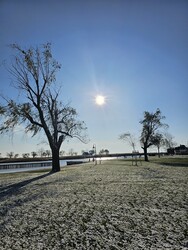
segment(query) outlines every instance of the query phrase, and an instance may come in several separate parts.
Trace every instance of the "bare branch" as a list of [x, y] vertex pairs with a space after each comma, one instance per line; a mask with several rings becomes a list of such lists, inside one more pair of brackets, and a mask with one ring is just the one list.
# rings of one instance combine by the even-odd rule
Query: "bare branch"
[[75, 137], [82, 141], [85, 141], [86, 136], [82, 133], [86, 128], [83, 122], [77, 120], [77, 111], [69, 105], [63, 105], [62, 101], [59, 100], [59, 89], [57, 92], [56, 81], [56, 72], [62, 67], [52, 56], [51, 49], [51, 45], [48, 43], [40, 47], [35, 48], [31, 47], [28, 49], [22, 49], [18, 44], [13, 44], [12, 47], [16, 52], [12, 65], [9, 71], [15, 79], [14, 86], [27, 98], [27, 102], [19, 102], [19, 100], [14, 100], [5, 99], [6, 105], [0, 105], [0, 115], [3, 116], [3, 121], [0, 125], [0, 132], [3, 133], [13, 129], [18, 125], [22, 124], [25, 128], [25, 132], [32, 132], [33, 136], [42, 130], [43, 130], [47, 138], [52, 151], [53, 167], [54, 169], [59, 170], [60, 168], [58, 160], [59, 158], [59, 150], [63, 141], [68, 137], [72, 138]]

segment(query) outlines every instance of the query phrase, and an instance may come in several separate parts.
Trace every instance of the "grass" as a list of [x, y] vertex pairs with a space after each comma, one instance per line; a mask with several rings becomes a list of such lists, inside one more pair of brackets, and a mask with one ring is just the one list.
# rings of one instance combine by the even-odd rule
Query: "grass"
[[[140, 249], [164, 249], [173, 250], [188, 249], [188, 230], [187, 223], [188, 199], [187, 194], [188, 186], [187, 182], [188, 170], [186, 166], [174, 165], [188, 160], [160, 158], [162, 159], [152, 158], [150, 163], [143, 162], [138, 166], [132, 166], [131, 161], [121, 160], [103, 161], [101, 165], [94, 166], [90, 163], [77, 166], [64, 167], [61, 172], [51, 175], [47, 175], [43, 172], [38, 172], [7, 174], [0, 175], [0, 245], [0, 249], [14, 250], [27, 249], [45, 249], [54, 250], [63, 249], [67, 250], [76, 249], [110, 249], [114, 250], [119, 249], [135, 250]], [[170, 164], [164, 166], [164, 162]]]
[[186, 156], [182, 156], [183, 155], [179, 156], [174, 156], [164, 157], [158, 158], [154, 157], [153, 160], [151, 157], [151, 161], [157, 163], [161, 164], [162, 165], [176, 166], [176, 167], [180, 166], [184, 167], [182, 166], [188, 167], [188, 157]]

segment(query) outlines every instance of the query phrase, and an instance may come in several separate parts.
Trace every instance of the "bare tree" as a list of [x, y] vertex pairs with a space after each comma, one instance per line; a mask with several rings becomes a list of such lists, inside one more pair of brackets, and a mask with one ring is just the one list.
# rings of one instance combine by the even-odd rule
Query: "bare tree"
[[127, 132], [128, 133], [124, 133], [119, 136], [119, 139], [124, 141], [127, 142], [128, 142], [128, 143], [132, 148], [133, 152], [137, 151], [136, 150], [136, 139], [135, 138], [131, 133]]
[[155, 113], [150, 113], [147, 111], [144, 112], [144, 116], [143, 120], [139, 121], [141, 122], [139, 123], [143, 125], [140, 139], [141, 145], [144, 151], [145, 162], [146, 161], [148, 161], [147, 149], [154, 144], [157, 134], [161, 133], [160, 132], [159, 129], [163, 127], [167, 127], [169, 126], [161, 122], [163, 121], [161, 120], [165, 119], [165, 116], [162, 116], [160, 109], [157, 109]]
[[76, 110], [68, 105], [65, 105], [60, 99], [60, 89], [57, 89], [56, 82], [56, 73], [62, 67], [57, 61], [53, 59], [51, 51], [51, 45], [48, 43], [40, 47], [35, 48], [23, 49], [14, 43], [12, 46], [16, 53], [12, 66], [9, 71], [14, 77], [14, 87], [18, 89], [23, 94], [21, 103], [17, 99], [13, 100], [5, 97], [6, 105], [0, 105], [0, 113], [4, 118], [0, 128], [1, 133], [13, 130], [18, 125], [25, 125], [25, 132], [32, 132], [34, 137], [38, 132], [43, 131], [48, 141], [52, 154], [52, 172], [60, 171], [59, 153], [61, 145], [66, 139], [75, 137], [84, 142], [86, 142], [86, 137], [85, 132], [86, 128], [84, 122], [77, 120], [77, 114]]
[[33, 152], [32, 150], [31, 155], [34, 159], [37, 155], [38, 154], [34, 151]]
[[10, 151], [12, 152], [9, 152], [6, 154], [8, 158], [11, 158], [9, 159], [13, 158], [14, 154], [14, 152]]
[[77, 155], [77, 151], [76, 153], [72, 147], [71, 149], [69, 149], [68, 155], [73, 156]]
[[166, 132], [163, 134], [164, 139], [163, 137], [163, 145], [167, 148], [174, 148], [177, 144], [174, 140], [174, 138], [170, 133]]
[[138, 158], [137, 160], [138, 154], [140, 152], [136, 151], [136, 140], [135, 135], [134, 137], [131, 133], [127, 132], [128, 133], [124, 133], [119, 136], [119, 139], [124, 141], [127, 142], [128, 142], [128, 143], [132, 148], [132, 166], [135, 162], [136, 167], [137, 165]]
[[38, 155], [41, 157], [43, 157], [43, 154], [45, 150], [42, 148], [41, 147], [38, 151]]

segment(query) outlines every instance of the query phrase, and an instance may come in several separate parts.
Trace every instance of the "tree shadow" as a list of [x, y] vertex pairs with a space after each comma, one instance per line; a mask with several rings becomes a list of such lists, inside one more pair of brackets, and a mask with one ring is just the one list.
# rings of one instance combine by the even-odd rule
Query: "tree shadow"
[[8, 196], [14, 195], [15, 194], [22, 188], [33, 182], [44, 178], [53, 174], [55, 173], [51, 172], [45, 174], [26, 180], [13, 184], [3, 187], [0, 187], [0, 200], [5, 197]]
[[160, 165], [161, 165], [165, 167], [165, 166], [170, 167], [188, 167], [188, 163], [171, 163], [163, 162], [157, 163], [159, 162], [153, 162]]

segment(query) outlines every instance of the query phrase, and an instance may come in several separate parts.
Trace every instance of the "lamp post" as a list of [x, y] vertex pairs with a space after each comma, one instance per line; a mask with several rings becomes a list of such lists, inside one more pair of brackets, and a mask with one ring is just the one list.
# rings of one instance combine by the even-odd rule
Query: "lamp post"
[[95, 165], [97, 165], [96, 154], [96, 144], [93, 144], [93, 146], [94, 156], [93, 161], [95, 161]]
[[93, 149], [95, 156], [96, 154], [96, 144], [93, 144]]

